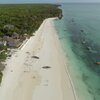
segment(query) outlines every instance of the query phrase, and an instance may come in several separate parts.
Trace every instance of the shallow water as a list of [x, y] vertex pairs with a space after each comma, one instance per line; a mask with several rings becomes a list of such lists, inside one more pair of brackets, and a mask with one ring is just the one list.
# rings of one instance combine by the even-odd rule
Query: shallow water
[[63, 20], [55, 21], [56, 28], [58, 32], [59, 38], [60, 40], [65, 53], [66, 54], [67, 62], [66, 64], [70, 73], [75, 89], [77, 96], [79, 99], [80, 100], [100, 100], [100, 65], [98, 65], [95, 63], [100, 61], [100, 21], [100, 4], [62, 4], [62, 8], [64, 17], [61, 19]]

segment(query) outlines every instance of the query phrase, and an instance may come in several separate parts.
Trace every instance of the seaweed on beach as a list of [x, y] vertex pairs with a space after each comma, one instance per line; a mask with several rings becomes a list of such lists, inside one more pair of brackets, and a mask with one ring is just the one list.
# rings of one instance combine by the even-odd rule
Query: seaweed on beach
[[46, 69], [52, 68], [49, 66], [44, 66], [41, 68]]
[[1, 84], [3, 74], [0, 70], [0, 82]]

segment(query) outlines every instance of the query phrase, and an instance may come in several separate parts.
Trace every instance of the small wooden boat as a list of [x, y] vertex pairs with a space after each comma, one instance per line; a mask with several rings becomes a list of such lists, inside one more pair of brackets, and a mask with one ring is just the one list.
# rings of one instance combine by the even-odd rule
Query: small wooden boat
[[96, 62], [96, 64], [100, 65], [100, 62]]

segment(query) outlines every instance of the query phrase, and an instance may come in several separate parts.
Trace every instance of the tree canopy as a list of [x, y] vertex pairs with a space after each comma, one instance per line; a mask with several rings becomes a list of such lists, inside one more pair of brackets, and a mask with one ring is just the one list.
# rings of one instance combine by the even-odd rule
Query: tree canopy
[[14, 32], [17, 32], [19, 34], [24, 34], [26, 33], [31, 35], [35, 30], [37, 30], [40, 25], [45, 18], [54, 17], [58, 17], [59, 15], [60, 13], [61, 15], [61, 10], [59, 9], [57, 5], [47, 4], [18, 4], [20, 5], [15, 4], [11, 5], [12, 4], [8, 5], [0, 5], [0, 36], [2, 36], [6, 34], [6, 35], [10, 35]]

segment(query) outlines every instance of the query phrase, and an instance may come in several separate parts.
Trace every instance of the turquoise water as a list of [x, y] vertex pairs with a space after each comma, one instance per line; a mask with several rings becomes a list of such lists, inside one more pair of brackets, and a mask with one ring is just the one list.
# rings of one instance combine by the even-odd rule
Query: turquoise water
[[62, 20], [56, 21], [55, 22], [55, 23], [62, 46], [66, 56], [66, 60], [67, 62], [66, 64], [70, 73], [74, 86], [78, 100], [100, 100], [100, 65], [98, 65], [95, 63], [100, 61], [100, 4], [62, 4], [63, 16]]

